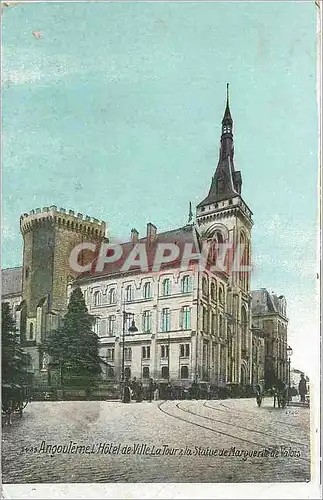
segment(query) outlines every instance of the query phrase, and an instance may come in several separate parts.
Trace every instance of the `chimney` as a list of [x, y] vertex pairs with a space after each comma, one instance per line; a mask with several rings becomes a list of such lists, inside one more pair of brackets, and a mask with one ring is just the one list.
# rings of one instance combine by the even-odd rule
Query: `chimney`
[[138, 243], [139, 235], [138, 231], [134, 228], [132, 229], [131, 230], [131, 242], [134, 244]]
[[157, 232], [157, 227], [150, 222], [148, 223], [147, 224], [147, 243], [150, 244], [154, 242], [156, 238]]

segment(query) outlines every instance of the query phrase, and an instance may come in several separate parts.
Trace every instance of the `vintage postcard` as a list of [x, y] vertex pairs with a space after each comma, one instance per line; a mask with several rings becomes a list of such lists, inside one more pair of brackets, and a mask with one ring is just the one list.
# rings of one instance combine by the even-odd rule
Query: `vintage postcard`
[[320, 379], [319, 300], [320, 264], [317, 255], [320, 197], [319, 141], [320, 99], [320, 2], [118, 2], [1, 2], [2, 30], [2, 339], [2, 479], [5, 498], [319, 498]]

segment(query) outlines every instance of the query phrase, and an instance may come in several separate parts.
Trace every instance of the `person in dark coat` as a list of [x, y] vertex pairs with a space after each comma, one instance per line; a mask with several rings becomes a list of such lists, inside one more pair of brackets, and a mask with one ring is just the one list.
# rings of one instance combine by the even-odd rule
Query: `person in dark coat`
[[151, 402], [153, 397], [154, 392], [156, 388], [156, 385], [153, 379], [151, 377], [150, 379], [148, 389], [148, 401]]
[[301, 400], [301, 402], [304, 402], [305, 404], [305, 396], [307, 393], [306, 381], [304, 377], [304, 374], [301, 374], [301, 376], [298, 388]]
[[126, 379], [125, 384], [123, 398], [123, 402], [126, 403], [130, 403], [131, 401], [131, 390], [129, 385], [129, 381], [127, 380]]
[[139, 381], [137, 385], [136, 400], [136, 402], [142, 402], [143, 398], [143, 386], [141, 381]]

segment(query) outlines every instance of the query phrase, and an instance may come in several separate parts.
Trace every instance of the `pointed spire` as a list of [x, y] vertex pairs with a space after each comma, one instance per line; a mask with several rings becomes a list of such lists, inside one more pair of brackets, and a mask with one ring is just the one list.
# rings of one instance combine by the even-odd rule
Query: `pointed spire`
[[223, 125], [230, 125], [232, 126], [233, 121], [231, 115], [229, 103], [229, 83], [227, 83], [227, 87], [226, 88], [227, 90], [226, 94], [227, 92], [226, 106], [224, 116], [222, 122]]

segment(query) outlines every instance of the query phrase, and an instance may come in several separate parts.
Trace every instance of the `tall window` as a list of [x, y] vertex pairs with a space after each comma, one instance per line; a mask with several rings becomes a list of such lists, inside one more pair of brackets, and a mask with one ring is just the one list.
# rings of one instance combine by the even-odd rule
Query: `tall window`
[[166, 379], [168, 378], [169, 374], [169, 370], [167, 366], [163, 366], [161, 370], [161, 378]]
[[125, 292], [125, 296], [126, 302], [131, 302], [133, 299], [133, 289], [132, 285], [127, 285]]
[[220, 304], [223, 304], [224, 302], [224, 293], [223, 288], [221, 285], [219, 288], [219, 300]]
[[170, 309], [168, 308], [164, 308], [162, 311], [162, 331], [165, 332], [170, 331]]
[[100, 322], [99, 318], [97, 318], [95, 319], [94, 328], [94, 334], [95, 332], [98, 336], [99, 335], [100, 329]]
[[125, 361], [131, 361], [132, 357], [132, 350], [129, 346], [129, 348], [125, 348], [124, 353], [124, 357]]
[[202, 326], [203, 331], [206, 332], [208, 331], [208, 311], [206, 307], [203, 307], [202, 310], [203, 311]]
[[143, 295], [145, 299], [151, 298], [152, 294], [152, 289], [151, 284], [150, 282], [146, 282], [144, 285], [143, 291]]
[[145, 366], [144, 368], [143, 366], [143, 379], [148, 379], [149, 377], [149, 367]]
[[216, 334], [217, 330], [217, 318], [215, 313], [212, 313], [212, 334]]
[[208, 283], [206, 278], [205, 275], [202, 279], [202, 291], [203, 295], [208, 295]]
[[211, 285], [211, 299], [214, 301], [216, 301], [216, 286], [214, 282], [212, 282]]
[[34, 327], [33, 323], [30, 323], [29, 332], [29, 340], [33, 340], [34, 334]]
[[113, 288], [109, 290], [108, 295], [108, 302], [109, 304], [113, 304], [116, 303], [116, 292], [115, 288]]
[[132, 321], [133, 322], [135, 318], [133, 313], [126, 313], [126, 326], [125, 324], [126, 330], [126, 334], [129, 334], [129, 329], [132, 325]]
[[116, 316], [114, 315], [110, 315], [108, 318], [108, 333], [109, 335], [113, 335], [115, 334]]
[[165, 278], [163, 281], [162, 286], [162, 295], [165, 296], [166, 296], [170, 295], [171, 291], [171, 283], [169, 278]]
[[125, 367], [124, 372], [125, 377], [126, 379], [130, 379], [131, 377], [131, 371], [130, 367]]
[[169, 356], [169, 345], [161, 345], [161, 358], [168, 358]]
[[184, 276], [181, 281], [181, 289], [182, 293], [187, 293], [191, 291], [191, 277], [189, 276]]
[[180, 375], [181, 379], [188, 379], [189, 375], [189, 373], [188, 366], [182, 366], [180, 371]]
[[182, 308], [181, 314], [182, 316], [181, 320], [182, 324], [182, 328], [185, 330], [186, 329], [190, 329], [191, 327], [191, 309], [189, 306], [185, 306], [183, 307]]
[[99, 306], [101, 303], [101, 295], [99, 291], [96, 291], [94, 294], [94, 306]]
[[142, 359], [150, 359], [150, 346], [143, 346], [142, 349]]
[[189, 357], [190, 353], [190, 344], [181, 344], [180, 347], [180, 357]]
[[107, 351], [107, 360], [111, 361], [115, 361], [114, 360], [115, 351], [114, 348], [108, 348]]
[[219, 318], [219, 334], [222, 338], [224, 335], [224, 322], [223, 317], [220, 313]]
[[143, 314], [143, 332], [150, 332], [151, 330], [152, 316], [152, 312], [150, 311], [144, 311]]

